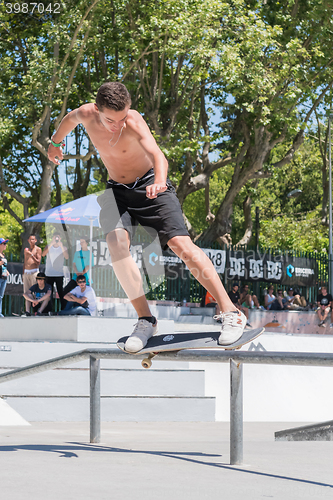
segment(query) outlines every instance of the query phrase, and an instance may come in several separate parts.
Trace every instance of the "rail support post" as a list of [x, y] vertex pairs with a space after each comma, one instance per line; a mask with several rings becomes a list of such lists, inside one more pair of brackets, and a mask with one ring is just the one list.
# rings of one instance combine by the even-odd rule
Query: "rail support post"
[[242, 363], [236, 363], [231, 358], [230, 363], [230, 465], [238, 465], [243, 463], [243, 375], [242, 377], [243, 367]]
[[100, 443], [100, 360], [90, 355], [90, 443]]

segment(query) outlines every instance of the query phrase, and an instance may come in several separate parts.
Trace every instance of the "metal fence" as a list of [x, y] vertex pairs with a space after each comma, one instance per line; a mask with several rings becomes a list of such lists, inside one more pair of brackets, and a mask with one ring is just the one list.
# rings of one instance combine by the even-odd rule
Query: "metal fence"
[[[184, 298], [186, 302], [199, 303], [202, 299], [205, 293], [204, 287], [195, 279], [188, 270], [184, 276], [173, 279], [167, 276], [160, 280], [158, 285], [148, 281], [148, 285], [149, 289], [146, 294], [148, 300], [164, 300], [176, 302], [183, 302]], [[329, 263], [328, 254], [315, 252], [286, 251], [282, 251], [278, 249], [269, 248], [267, 249], [258, 249], [262, 253], [270, 254], [273, 257], [277, 256], [300, 257], [310, 258], [315, 260], [317, 265], [318, 273], [316, 277], [316, 285], [309, 287], [298, 287], [300, 294], [304, 296], [310, 304], [315, 303], [318, 292], [318, 287], [323, 285], [328, 286]], [[113, 271], [112, 267], [108, 266], [93, 268], [93, 287], [98, 297], [127, 298]], [[6, 316], [15, 313], [19, 313], [24, 307], [24, 300], [20, 297], [10, 296], [6, 295], [4, 299], [3, 306], [3, 312]], [[255, 247], [230, 247], [222, 246], [217, 243], [198, 241], [196, 243], [200, 248], [235, 251], [254, 251]], [[254, 282], [241, 281], [242, 285], [246, 283], [250, 285], [251, 292], [256, 294], [261, 304], [264, 304], [264, 295], [269, 283], [258, 280]], [[144, 243], [148, 242], [149, 235], [146, 238], [144, 234], [138, 234], [136, 244]], [[227, 282], [226, 276], [221, 274], [220, 277], [228, 291], [231, 287], [231, 281]], [[11, 255], [8, 260], [15, 262], [20, 260], [18, 256]], [[278, 286], [283, 290], [287, 288], [286, 286]], [[75, 233], [72, 238], [76, 238]], [[82, 236], [82, 230], [79, 234]]]

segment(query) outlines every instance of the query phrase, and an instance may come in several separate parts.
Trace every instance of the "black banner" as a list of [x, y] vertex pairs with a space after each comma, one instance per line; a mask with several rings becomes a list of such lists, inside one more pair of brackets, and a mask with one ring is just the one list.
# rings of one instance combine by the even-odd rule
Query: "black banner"
[[227, 280], [252, 281], [260, 281], [272, 283], [278, 283], [282, 285], [303, 286], [315, 286], [318, 273], [318, 267], [315, 259], [300, 257], [290, 257], [281, 255], [273, 256], [269, 254], [262, 254], [254, 252], [233, 251], [235, 252], [227, 252], [226, 264]]
[[5, 295], [23, 295], [23, 276], [22, 278], [23, 270], [23, 263], [18, 263], [8, 262], [8, 266], [7, 269], [9, 274], [7, 276], [7, 283], [5, 291]]

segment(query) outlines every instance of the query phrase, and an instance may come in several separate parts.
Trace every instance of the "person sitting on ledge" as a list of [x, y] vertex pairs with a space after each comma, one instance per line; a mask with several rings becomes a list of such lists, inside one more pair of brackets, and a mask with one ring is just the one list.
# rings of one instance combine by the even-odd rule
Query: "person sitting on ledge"
[[289, 309], [287, 310], [294, 309], [304, 308], [307, 306], [306, 299], [298, 293], [294, 292], [293, 288], [289, 286], [288, 290], [288, 294], [282, 299], [284, 309]]
[[78, 286], [64, 296], [64, 299], [68, 301], [64, 309], [59, 312], [58, 315], [87, 315], [96, 316], [96, 296], [94, 291], [92, 287], [86, 284], [86, 279], [85, 275], [79, 275], [76, 281]]
[[265, 309], [261, 306], [260, 305], [257, 297], [255, 294], [251, 295], [248, 284], [245, 284], [240, 293], [240, 303], [244, 308], [253, 309], [254, 309], [255, 306], [257, 309], [263, 310]]
[[268, 293], [265, 296], [265, 306], [267, 310], [275, 310], [275, 311], [279, 310], [283, 310], [283, 304], [282, 299], [283, 295], [282, 294], [282, 290], [278, 290], [278, 294], [276, 298], [274, 294], [274, 288], [272, 284], [268, 289]]
[[[332, 299], [332, 295], [327, 293], [327, 289], [324, 285], [319, 289], [321, 293], [317, 296], [317, 303], [318, 307], [317, 312], [319, 320], [319, 325], [317, 326], [325, 327], [325, 321], [331, 309]], [[333, 323], [331, 323], [329, 327], [333, 327]], [[331, 320], [332, 322], [332, 317]]]
[[[37, 316], [45, 315], [52, 312], [52, 308], [51, 295], [52, 289], [50, 285], [46, 283], [46, 276], [43, 272], [39, 272], [36, 276], [37, 283], [30, 287], [30, 289], [25, 293], [23, 295], [26, 300], [26, 303], [32, 305], [33, 313]], [[31, 316], [28, 306], [24, 316]]]

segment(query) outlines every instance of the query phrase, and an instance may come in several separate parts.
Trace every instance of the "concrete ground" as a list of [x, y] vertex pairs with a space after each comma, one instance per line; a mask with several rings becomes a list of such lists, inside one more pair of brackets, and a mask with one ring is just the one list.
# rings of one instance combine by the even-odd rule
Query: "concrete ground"
[[274, 432], [298, 425], [285, 423], [244, 423], [244, 464], [240, 466], [229, 466], [229, 423], [172, 423], [108, 423], [102, 425], [101, 444], [89, 444], [89, 425], [85, 423], [34, 423], [26, 427], [0, 427], [0, 444], [1, 498], [11, 500], [60, 500], [108, 499], [134, 500], [140, 498], [165, 500], [210, 499], [254, 500], [271, 498], [284, 500], [333, 499], [333, 476], [332, 472], [333, 442], [274, 442]]

